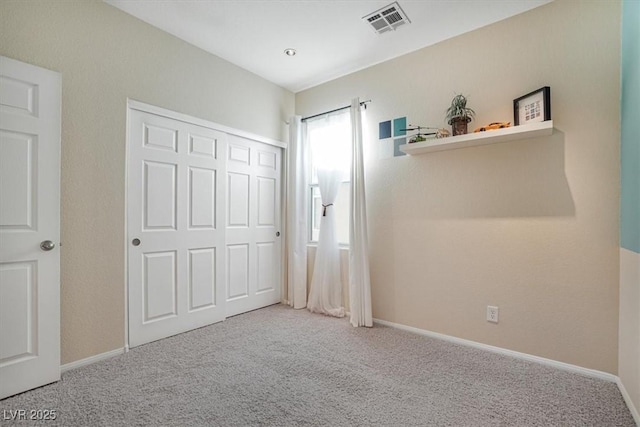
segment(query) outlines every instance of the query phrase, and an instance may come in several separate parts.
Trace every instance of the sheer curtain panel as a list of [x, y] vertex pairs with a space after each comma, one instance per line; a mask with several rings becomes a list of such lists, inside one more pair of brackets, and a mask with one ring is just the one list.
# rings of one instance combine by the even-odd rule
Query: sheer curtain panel
[[327, 115], [307, 123], [309, 141], [316, 170], [318, 185], [322, 202], [322, 209], [320, 219], [320, 228], [309, 298], [307, 306], [310, 311], [338, 317], [344, 317], [344, 308], [342, 304], [342, 286], [340, 272], [340, 265], [339, 246], [336, 231], [334, 203], [341, 183], [348, 176], [349, 164], [349, 114], [343, 113]]
[[287, 265], [288, 300], [290, 305], [296, 309], [305, 308], [307, 303], [307, 273], [308, 207], [308, 158], [305, 139], [305, 125], [301, 120], [301, 116], [295, 116], [290, 119], [287, 170], [288, 175], [287, 196]]
[[372, 315], [369, 258], [366, 203], [365, 193], [362, 115], [359, 98], [354, 98], [352, 102], [350, 111], [352, 136], [351, 181], [350, 207], [351, 212], [349, 228], [350, 234], [349, 271], [350, 322], [354, 327], [361, 326], [372, 327]]

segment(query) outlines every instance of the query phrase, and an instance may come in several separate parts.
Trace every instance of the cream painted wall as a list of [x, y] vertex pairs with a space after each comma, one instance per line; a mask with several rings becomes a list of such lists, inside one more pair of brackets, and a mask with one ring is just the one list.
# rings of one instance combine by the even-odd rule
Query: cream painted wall
[[640, 254], [620, 247], [620, 312], [619, 351], [619, 376], [636, 410], [636, 414], [640, 413], [640, 282]]
[[283, 120], [293, 114], [294, 94], [150, 26], [100, 1], [27, 1], [3, 0], [0, 5], [0, 54], [62, 73], [62, 230], [61, 295], [62, 363], [68, 363], [124, 346], [125, 244], [124, 226], [125, 210], [125, 134], [127, 97], [282, 141], [287, 133]]
[[[354, 95], [373, 100], [366, 114], [366, 169], [374, 317], [381, 319], [616, 374], [618, 341], [619, 221], [619, 168], [620, 2], [597, 1], [581, 2], [558, 0], [537, 9], [296, 94], [296, 113], [304, 116], [347, 104]], [[445, 127], [444, 112], [456, 91], [466, 94], [478, 117], [471, 127], [490, 122], [512, 120], [512, 99], [546, 85], [551, 86], [552, 117], [556, 131], [550, 137], [408, 157], [379, 158], [377, 128], [379, 122], [407, 115], [409, 123]], [[485, 322], [486, 305], [500, 306], [500, 324]]]

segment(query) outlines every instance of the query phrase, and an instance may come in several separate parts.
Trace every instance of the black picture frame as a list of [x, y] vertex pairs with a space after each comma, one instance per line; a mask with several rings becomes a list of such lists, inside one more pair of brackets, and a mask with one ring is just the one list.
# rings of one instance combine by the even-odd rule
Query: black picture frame
[[523, 124], [546, 121], [551, 119], [550, 90], [550, 86], [545, 86], [518, 98], [514, 99], [513, 103], [514, 119], [514, 127]]

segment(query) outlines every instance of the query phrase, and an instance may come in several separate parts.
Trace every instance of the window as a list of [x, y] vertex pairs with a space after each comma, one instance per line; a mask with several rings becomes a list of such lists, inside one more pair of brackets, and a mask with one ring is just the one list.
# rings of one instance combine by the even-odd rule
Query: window
[[351, 128], [349, 110], [341, 112], [329, 115], [307, 122], [307, 139], [310, 149], [310, 192], [310, 242], [317, 242], [320, 228], [320, 221], [323, 209], [318, 184], [317, 172], [318, 168], [329, 167], [340, 170], [341, 182], [333, 208], [334, 208], [338, 243], [345, 245], [349, 244], [350, 187], [351, 141]]
[[[349, 224], [350, 202], [350, 183], [348, 180], [342, 182], [335, 202], [336, 226], [338, 242], [342, 245], [349, 245]], [[320, 195], [320, 191], [317, 184], [311, 184], [311, 198], [312, 202], [311, 207], [312, 217], [310, 222], [311, 226], [311, 231], [310, 242], [317, 242], [320, 228], [320, 219], [323, 211]]]

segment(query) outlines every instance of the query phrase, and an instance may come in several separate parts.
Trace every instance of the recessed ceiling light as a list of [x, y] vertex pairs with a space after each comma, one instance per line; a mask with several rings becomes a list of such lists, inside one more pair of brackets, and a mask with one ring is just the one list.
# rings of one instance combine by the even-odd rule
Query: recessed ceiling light
[[284, 53], [288, 56], [295, 56], [297, 52], [296, 51], [296, 50], [292, 48], [288, 48], [284, 50]]

